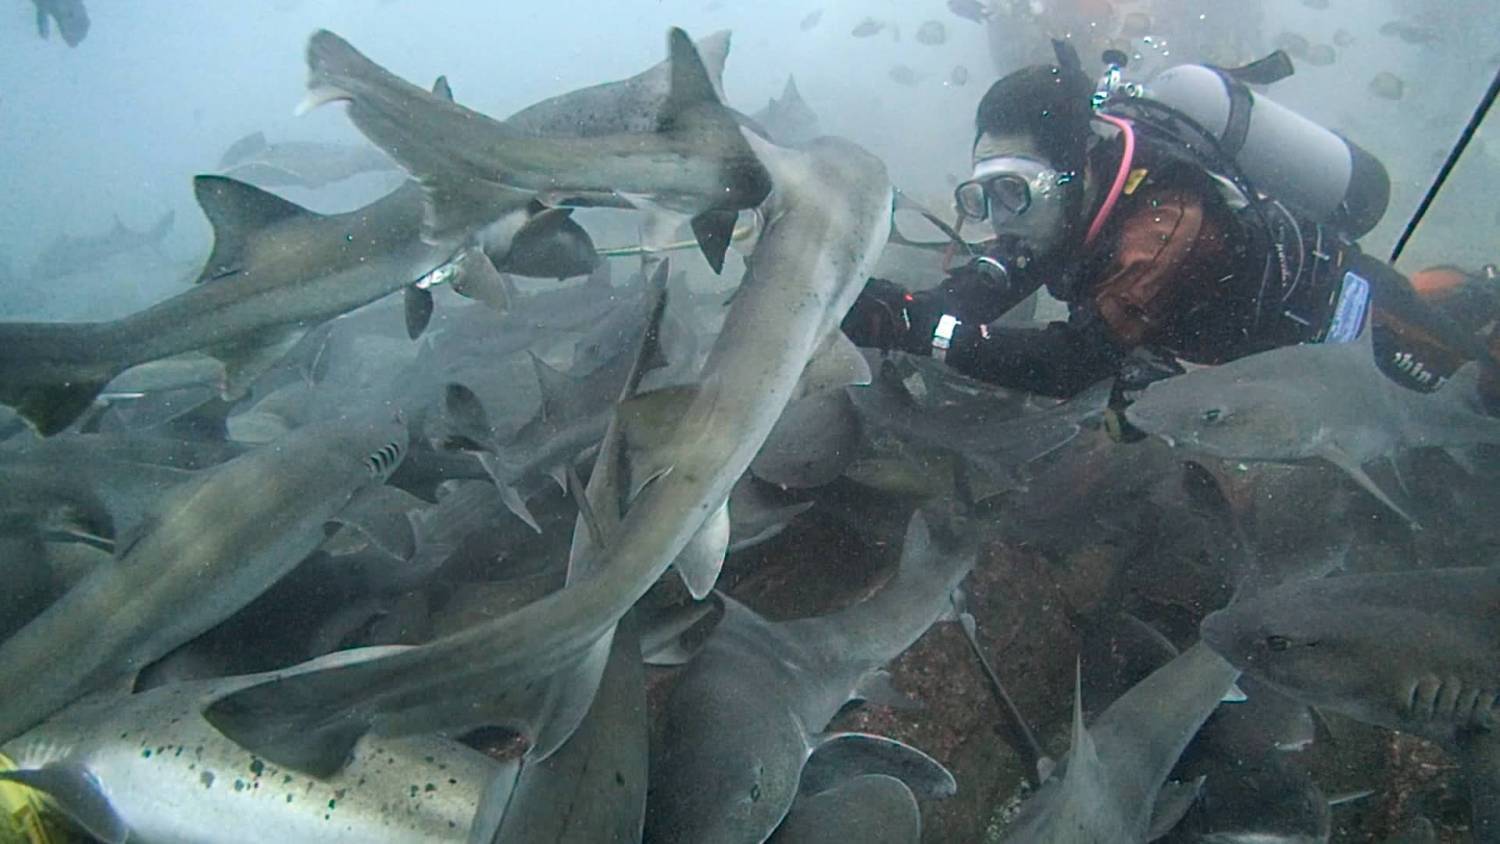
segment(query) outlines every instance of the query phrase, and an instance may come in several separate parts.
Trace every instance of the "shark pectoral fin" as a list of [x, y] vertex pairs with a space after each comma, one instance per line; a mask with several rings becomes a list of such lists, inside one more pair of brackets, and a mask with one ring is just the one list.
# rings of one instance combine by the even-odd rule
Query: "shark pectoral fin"
[[572, 208], [544, 208], [533, 214], [514, 236], [502, 264], [504, 270], [524, 277], [565, 279], [593, 273], [603, 262], [598, 255], [595, 245], [585, 229], [571, 218]]
[[1231, 684], [1221, 699], [1221, 703], [1242, 703], [1248, 701], [1248, 695], [1242, 690], [1238, 684]]
[[513, 297], [513, 286], [495, 267], [487, 255], [478, 247], [469, 247], [453, 260], [454, 272], [451, 282], [453, 290], [463, 296], [482, 302], [498, 312], [504, 313], [509, 310]]
[[224, 368], [224, 380], [220, 387], [220, 397], [227, 400], [237, 399], [245, 395], [252, 383], [276, 365], [305, 335], [306, 329], [277, 327], [249, 335], [232, 344], [226, 344], [204, 351], [221, 362]]
[[867, 360], [842, 331], [835, 329], [824, 340], [810, 358], [792, 394], [792, 400], [848, 386], [865, 386], [872, 382], [872, 373]]
[[451, 430], [464, 444], [465, 450], [488, 450], [495, 437], [494, 428], [482, 403], [476, 394], [464, 384], [453, 382], [445, 385], [442, 409], [445, 421]]
[[311, 220], [321, 216], [289, 201], [250, 185], [225, 176], [199, 175], [194, 178], [195, 195], [214, 232], [214, 246], [209, 258], [198, 278], [197, 283], [226, 278], [248, 270], [250, 242], [267, 228], [287, 220], [301, 218]]
[[695, 600], [702, 600], [711, 592], [722, 568], [727, 551], [730, 529], [727, 501], [709, 516], [673, 562], [689, 592]]
[[514, 486], [497, 484], [502, 502], [510, 511], [524, 522], [534, 531], [539, 534], [543, 532], [536, 518], [530, 511], [525, 501]]
[[265, 150], [267, 146], [267, 142], [264, 132], [257, 130], [241, 138], [230, 145], [223, 154], [218, 165], [220, 170], [231, 167]]
[[429, 325], [434, 308], [433, 296], [430, 290], [409, 284], [404, 291], [404, 314], [408, 337], [413, 340], [418, 339]]
[[59, 506], [50, 512], [40, 525], [45, 538], [60, 537], [83, 543], [107, 552], [113, 552], [116, 532], [112, 517], [102, 505], [95, 501], [89, 501], [83, 504], [70, 503]]
[[1361, 487], [1407, 522], [1415, 530], [1420, 530], [1421, 525], [1410, 513], [1409, 509], [1397, 501], [1398, 498], [1405, 499], [1404, 495], [1385, 490], [1370, 477], [1358, 460], [1335, 444], [1331, 444], [1319, 450], [1319, 455], [1342, 470]]
[[116, 812], [94, 775], [82, 765], [64, 762], [35, 769], [25, 769], [0, 772], [0, 780], [15, 782], [44, 793], [51, 797], [66, 816], [92, 836], [107, 844], [125, 844], [131, 831], [126, 823]]
[[[677, 607], [650, 612], [637, 608], [641, 628], [640, 647], [643, 660], [648, 664], [656, 666], [680, 666], [691, 660], [708, 638], [708, 620], [718, 609], [717, 601], [701, 601]], [[691, 638], [691, 644], [684, 641]]]
[[10, 406], [42, 436], [49, 436], [65, 429], [86, 412], [112, 377], [105, 377], [97, 380], [74, 380], [53, 384], [0, 384], [0, 402]]
[[894, 687], [891, 674], [886, 669], [878, 669], [865, 675], [856, 688], [853, 699], [904, 711], [918, 711], [924, 708], [922, 704]]
[[1196, 801], [1201, 791], [1205, 777], [1201, 777], [1185, 782], [1168, 782], [1163, 784], [1154, 804], [1146, 841], [1154, 841], [1167, 835], [1181, 820]]
[[903, 782], [921, 799], [944, 799], [957, 793], [957, 781], [944, 766], [923, 752], [899, 741], [879, 736], [859, 733], [837, 733], [824, 736], [804, 766], [799, 785], [799, 795], [813, 795], [829, 790], [854, 777], [871, 774], [888, 775]]
[[695, 238], [705, 258], [715, 274], [722, 274], [727, 252], [733, 237], [738, 217], [738, 210], [710, 210], [691, 218], [691, 227]]
[[401, 561], [410, 561], [416, 552], [416, 535], [411, 513], [428, 507], [427, 502], [397, 488], [388, 486], [372, 486], [360, 490], [333, 520], [356, 530], [383, 552]]

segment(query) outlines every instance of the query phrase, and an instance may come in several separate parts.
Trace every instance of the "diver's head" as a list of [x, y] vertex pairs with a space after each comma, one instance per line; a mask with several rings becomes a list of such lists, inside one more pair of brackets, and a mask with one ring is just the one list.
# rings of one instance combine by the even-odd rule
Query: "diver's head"
[[989, 219], [998, 236], [1015, 238], [1036, 255], [1051, 253], [1067, 242], [1067, 234], [1083, 224], [1085, 160], [1090, 132], [1092, 83], [1081, 70], [1053, 65], [1032, 65], [998, 80], [985, 95], [977, 110], [972, 176], [956, 188], [955, 200], [967, 219]]

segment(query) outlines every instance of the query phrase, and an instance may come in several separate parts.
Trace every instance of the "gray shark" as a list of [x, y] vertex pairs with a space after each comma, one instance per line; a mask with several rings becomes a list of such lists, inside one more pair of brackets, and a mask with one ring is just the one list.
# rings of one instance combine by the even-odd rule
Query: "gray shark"
[[262, 132], [257, 131], [243, 137], [226, 149], [217, 166], [222, 174], [266, 188], [293, 186], [314, 189], [366, 173], [400, 171], [399, 165], [374, 147], [300, 141], [269, 143]]
[[1074, 700], [1073, 745], [1062, 772], [1053, 775], [1023, 806], [1021, 814], [1006, 831], [1005, 842], [1147, 842], [1153, 830], [1164, 832], [1186, 810], [1196, 789], [1189, 790], [1185, 800], [1162, 801], [1164, 783], [1186, 746], [1233, 685], [1239, 672], [1201, 642], [1145, 678], [1108, 707], [1089, 728], [1084, 727], [1081, 694]]
[[217, 733], [200, 715], [203, 704], [245, 685], [379, 654], [384, 648], [340, 653], [272, 673], [172, 684], [124, 697], [96, 697], [83, 700], [0, 747], [18, 766], [0, 778], [30, 785], [47, 793], [65, 814], [100, 841], [188, 841], [233, 844], [271, 840], [348, 842], [465, 842], [481, 794], [491, 782], [515, 777], [515, 762], [502, 764], [452, 741], [429, 736], [361, 742], [347, 770], [326, 780], [316, 780], [266, 764]]
[[[747, 264], [747, 271], [697, 384], [639, 394], [619, 408], [629, 482], [621, 487], [635, 493], [617, 534], [592, 557], [594, 574], [502, 618], [388, 658], [245, 689], [212, 705], [206, 716], [224, 732], [262, 755], [306, 769], [337, 770], [357, 737], [370, 730], [390, 734], [462, 728], [491, 722], [486, 708], [509, 709], [532, 685], [591, 656], [621, 617], [691, 544], [705, 569], [721, 558], [728, 531], [718, 540], [724, 503], [790, 400], [812, 355], [831, 337], [863, 285], [888, 235], [893, 195], [883, 163], [850, 142], [823, 138], [804, 151], [781, 150], [745, 135], [773, 176], [775, 189], [761, 210], [768, 224]], [[700, 590], [716, 572], [694, 573]]]
[[[645, 135], [657, 131], [660, 113], [668, 104], [672, 83], [672, 62], [670, 58], [630, 78], [579, 89], [538, 102], [511, 115], [503, 121], [509, 129], [530, 137], [566, 137], [579, 138], [623, 134]], [[722, 75], [732, 35], [726, 30], [717, 32], [696, 41], [694, 45], [718, 97], [723, 102]]]
[[[540, 476], [552, 477], [566, 490], [566, 472], [580, 453], [596, 445], [604, 435], [614, 402], [636, 365], [636, 352], [629, 348], [580, 378], [571, 377], [532, 357], [542, 402], [538, 413], [507, 441], [499, 442], [484, 406], [473, 392], [461, 384], [449, 384], [445, 390], [444, 415], [451, 432], [444, 447], [474, 452], [499, 489], [508, 509], [539, 533], [541, 529], [517, 489]], [[659, 292], [665, 290], [667, 262], [660, 263], [648, 288]]]
[[[155, 659], [228, 617], [277, 581], [323, 541], [325, 524], [338, 520], [360, 524], [360, 509], [380, 502], [381, 483], [400, 462], [408, 444], [405, 424], [389, 416], [370, 420], [343, 420], [300, 431], [271, 446], [234, 459], [162, 497], [152, 515], [115, 543], [116, 564], [95, 570], [29, 624], [0, 644], [0, 675], [25, 679], [25, 690], [0, 699], [0, 737], [12, 738], [80, 696], [129, 677]], [[381, 537], [388, 547], [408, 546], [413, 540], [408, 532]]]
[[49, 37], [52, 22], [56, 21], [60, 36], [69, 47], [76, 47], [87, 35], [90, 25], [89, 16], [82, 0], [33, 0], [36, 10], [36, 24], [39, 36], [45, 39]]
[[1466, 367], [1437, 393], [1425, 394], [1404, 388], [1382, 374], [1376, 366], [1368, 330], [1358, 342], [1293, 346], [1268, 351], [1154, 383], [1125, 411], [1129, 422], [1190, 452], [1235, 460], [1291, 462], [1321, 458], [1339, 467], [1399, 515], [1413, 521], [1397, 500], [1399, 493], [1383, 489], [1366, 474], [1365, 465], [1416, 447], [1464, 447], [1478, 443], [1500, 443], [1500, 421], [1478, 413], [1473, 403], [1474, 367]]
[[153, 503], [163, 494], [194, 477], [195, 472], [238, 456], [244, 449], [217, 443], [198, 443], [137, 435], [67, 435], [31, 444], [22, 449], [0, 449], [0, 535], [39, 534], [45, 538], [78, 541], [111, 548], [118, 533], [129, 533], [149, 513]]
[[809, 142], [822, 134], [817, 116], [802, 98], [793, 77], [789, 76], [781, 96], [770, 100], [765, 108], [753, 114], [750, 118], [766, 132], [770, 140], [782, 146], [797, 147]]
[[94, 323], [0, 323], [0, 400], [12, 405], [43, 434], [56, 433], [75, 419], [114, 376], [135, 365], [197, 350], [216, 358], [224, 364], [223, 395], [235, 398], [317, 325], [404, 288], [408, 335], [420, 335], [432, 315], [431, 285], [447, 280], [459, 288], [494, 288], [501, 283], [493, 261], [507, 267], [507, 253], [540, 239], [574, 241], [583, 232], [575, 226], [558, 228], [550, 211], [544, 218], [531, 205], [519, 212], [531, 220], [509, 230], [486, 254], [475, 244], [429, 245], [419, 237], [424, 204], [420, 189], [411, 182], [368, 206], [343, 214], [319, 215], [255, 187], [220, 176], [198, 176], [194, 182], [197, 199], [216, 231], [213, 251], [192, 289], [117, 321]]
[[309, 106], [346, 100], [351, 121], [369, 138], [409, 170], [427, 192], [426, 237], [437, 241], [465, 235], [538, 199], [549, 205], [599, 205], [637, 208], [689, 217], [710, 264], [720, 270], [740, 210], [758, 206], [771, 190], [771, 177], [739, 132], [735, 117], [721, 105], [714, 83], [687, 34], [675, 28], [669, 34], [670, 90], [652, 134], [630, 132], [586, 137], [536, 137], [434, 95], [391, 74], [331, 32], [317, 32], [308, 43]]
[[112, 229], [102, 234], [85, 236], [60, 235], [41, 252], [35, 260], [31, 274], [33, 278], [51, 277], [74, 274], [98, 266], [111, 258], [145, 249], [160, 251], [163, 241], [173, 228], [176, 213], [168, 210], [151, 228], [138, 231], [128, 227], [116, 216]]
[[1500, 723], [1500, 614], [1493, 609], [1500, 598], [1500, 571], [1495, 568], [1443, 568], [1387, 574], [1358, 574], [1292, 583], [1254, 595], [1203, 618], [1203, 639], [1232, 663], [1291, 697], [1362, 721], [1453, 745], [1470, 732], [1493, 732]]
[[[884, 360], [871, 386], [848, 388], [863, 427], [868, 431], [887, 432], [898, 440], [924, 449], [957, 455], [958, 460], [982, 470], [992, 482], [1003, 485], [1014, 478], [1019, 467], [1054, 452], [1077, 437], [1087, 423], [1103, 415], [1111, 386], [1105, 381], [1067, 401], [1044, 408], [1018, 406], [998, 390], [986, 389], [976, 392], [961, 391], [930, 378], [925, 371], [904, 378], [895, 361]], [[912, 383], [924, 391], [920, 398], [912, 392]]]
[[770, 844], [819, 844], [823, 842], [860, 842], [864, 844], [917, 844], [921, 839], [921, 815], [916, 799], [906, 783], [886, 775], [866, 775], [857, 777], [819, 794], [798, 796], [786, 818], [769, 839]]
[[1342, 576], [1292, 583], [1252, 595], [1206, 617], [1200, 626], [1205, 641], [1236, 666], [1297, 700], [1373, 724], [1426, 737], [1456, 751], [1469, 775], [1477, 841], [1500, 835], [1500, 693], [1500, 568], [1456, 568]]
[[885, 773], [912, 780], [928, 798], [952, 795], [956, 788], [949, 774], [923, 753], [893, 740], [851, 733], [824, 734], [822, 730], [849, 700], [869, 698], [868, 684], [888, 682], [882, 667], [909, 647], [952, 607], [953, 593], [975, 563], [976, 547], [955, 538], [934, 538], [923, 514], [917, 513], [908, 526], [898, 570], [879, 592], [860, 604], [828, 616], [773, 623], [725, 595], [725, 616], [673, 689], [665, 708], [661, 746], [654, 747], [646, 835], [654, 842], [763, 842], [788, 813], [800, 787], [814, 794], [855, 773]]

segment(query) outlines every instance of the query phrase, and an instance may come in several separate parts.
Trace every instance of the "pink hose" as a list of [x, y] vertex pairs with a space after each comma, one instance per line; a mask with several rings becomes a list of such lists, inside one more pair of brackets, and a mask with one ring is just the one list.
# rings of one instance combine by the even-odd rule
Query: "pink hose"
[[1130, 172], [1135, 149], [1135, 138], [1133, 128], [1129, 121], [1107, 114], [1100, 113], [1095, 116], [1117, 127], [1122, 133], [1124, 140], [1124, 150], [1120, 166], [1106, 199], [1091, 224], [1086, 236], [1085, 245], [1089, 244], [1096, 238], [1113, 209], [1122, 194]]

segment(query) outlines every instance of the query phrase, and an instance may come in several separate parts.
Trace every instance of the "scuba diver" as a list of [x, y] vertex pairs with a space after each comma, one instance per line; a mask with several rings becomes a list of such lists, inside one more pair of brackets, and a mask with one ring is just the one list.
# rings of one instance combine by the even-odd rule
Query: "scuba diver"
[[[1380, 369], [1412, 390], [1432, 391], [1469, 359], [1494, 364], [1481, 336], [1500, 313], [1500, 286], [1485, 275], [1435, 269], [1422, 289], [1354, 242], [1376, 225], [1386, 208], [1390, 184], [1381, 164], [1359, 147], [1249, 90], [1245, 83], [1273, 81], [1292, 71], [1283, 53], [1233, 72], [1193, 64], [1164, 71], [1143, 97], [1140, 87], [1120, 82], [1121, 54], [1097, 85], [1084, 73], [1072, 48], [1058, 44], [1058, 64], [1026, 67], [995, 82], [977, 108], [972, 176], [954, 190], [961, 222], [989, 220], [996, 237], [934, 288], [913, 293], [886, 279], [871, 279], [842, 326], [856, 345], [936, 356], [963, 374], [1008, 387], [1065, 398], [1104, 378], [1116, 377], [1116, 404], [1151, 382], [1183, 371], [1179, 361], [1211, 365], [1292, 343], [1354, 341], [1369, 320]], [[1068, 319], [1040, 328], [993, 327], [989, 324], [1042, 286], [1069, 307]], [[1500, 409], [1500, 378], [1487, 371], [1484, 381]]]

